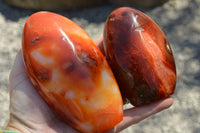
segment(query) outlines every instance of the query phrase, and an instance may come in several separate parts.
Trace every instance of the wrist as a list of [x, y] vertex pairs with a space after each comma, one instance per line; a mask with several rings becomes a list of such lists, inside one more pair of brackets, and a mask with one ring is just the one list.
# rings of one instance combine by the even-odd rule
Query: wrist
[[1, 130], [0, 133], [20, 133], [20, 132], [12, 130]]
[[32, 133], [26, 126], [16, 120], [10, 119], [9, 122], [4, 130], [8, 130], [15, 131], [21, 133]]
[[10, 130], [1, 130], [0, 133], [19, 133], [21, 132]]
[[[8, 131], [16, 131], [18, 133], [25, 133], [21, 131], [21, 130], [14, 127], [12, 127], [8, 125], [3, 131], [5, 131], [5, 130]], [[3, 132], [3, 133], [4, 133], [5, 132]]]

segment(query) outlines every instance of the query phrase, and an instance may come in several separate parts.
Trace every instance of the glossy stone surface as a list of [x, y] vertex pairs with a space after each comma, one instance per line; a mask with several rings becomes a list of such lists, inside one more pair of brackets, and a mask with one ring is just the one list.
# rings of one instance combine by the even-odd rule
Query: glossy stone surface
[[80, 27], [70, 20], [60, 15], [48, 12], [39, 12], [34, 14], [27, 20], [24, 28], [22, 50], [23, 48], [23, 54], [25, 65], [29, 75], [30, 79], [35, 87], [46, 101], [64, 120], [75, 128], [82, 132], [104, 132], [109, 130], [122, 120], [123, 114], [123, 104], [121, 95], [117, 83], [111, 70], [106, 60], [103, 55], [88, 35]]
[[158, 26], [147, 16], [141, 12], [132, 8], [125, 7], [114, 10], [109, 16], [106, 23], [104, 33], [104, 48], [106, 57], [111, 67], [118, 82], [122, 95], [124, 102], [128, 99], [134, 106], [138, 106], [150, 103], [163, 98], [168, 97], [174, 93], [176, 82], [176, 71], [175, 64], [171, 48], [164, 34]]

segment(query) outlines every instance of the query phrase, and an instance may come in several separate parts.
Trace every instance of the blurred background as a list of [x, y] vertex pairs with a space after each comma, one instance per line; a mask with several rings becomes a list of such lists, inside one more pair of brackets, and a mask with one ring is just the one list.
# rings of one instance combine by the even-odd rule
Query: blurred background
[[42, 10], [48, 10], [65, 16], [76, 22], [79, 25], [90, 35], [93, 40], [98, 39], [102, 34], [106, 18], [113, 10], [121, 6], [130, 6], [138, 9], [145, 13], [149, 16], [159, 25], [166, 35], [171, 45], [174, 54], [177, 70], [177, 82], [175, 94], [173, 95], [174, 103], [172, 107], [160, 113], [150, 117], [135, 125], [121, 132], [126, 133], [134, 133], [132, 132], [141, 133], [200, 133], [200, 0], [123, 0], [64, 0], [0, 0], [0, 109], [0, 131], [5, 126], [9, 118], [9, 74], [15, 57], [21, 45], [21, 40], [24, 23], [29, 16], [35, 12]]

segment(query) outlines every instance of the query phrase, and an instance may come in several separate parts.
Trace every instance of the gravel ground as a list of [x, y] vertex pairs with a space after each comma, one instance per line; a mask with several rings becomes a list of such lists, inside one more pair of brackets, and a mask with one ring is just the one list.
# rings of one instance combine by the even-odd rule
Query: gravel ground
[[[141, 10], [144, 12], [156, 21], [165, 33], [172, 47], [174, 53], [177, 69], [178, 79], [175, 93], [172, 97], [174, 98], [174, 103], [171, 108], [148, 118], [141, 122], [121, 132], [130, 133], [134, 132], [141, 133], [200, 133], [200, 0], [171, 0], [162, 6], [147, 10]], [[9, 117], [9, 94], [8, 83], [9, 85], [8, 77], [16, 54], [21, 45], [21, 38], [24, 24], [26, 20], [34, 11], [9, 7], [1, 0], [0, 1], [0, 76], [0, 108], [1, 106], [0, 115], [0, 129], [3, 129], [7, 122]], [[71, 19], [80, 25], [92, 37], [93, 41], [102, 35], [104, 23], [107, 16], [118, 6], [104, 6], [102, 7], [92, 8], [75, 11], [64, 11], [56, 12]]]

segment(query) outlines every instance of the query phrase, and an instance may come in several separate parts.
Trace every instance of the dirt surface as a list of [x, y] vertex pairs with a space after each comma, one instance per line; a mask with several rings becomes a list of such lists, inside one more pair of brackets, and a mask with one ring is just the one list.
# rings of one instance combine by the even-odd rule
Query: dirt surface
[[[174, 103], [171, 108], [153, 116], [121, 132], [124, 133], [132, 132], [141, 133], [200, 133], [200, 0], [171, 0], [162, 6], [147, 10], [141, 10], [158, 23], [165, 33], [172, 47], [176, 63], [178, 77], [176, 91], [172, 97], [174, 98]], [[26, 20], [34, 11], [27, 10], [9, 7], [1, 0], [0, 1], [0, 76], [0, 108], [1, 106], [0, 115], [0, 130], [4, 127], [9, 118], [9, 74], [16, 54], [21, 45], [21, 41], [23, 26]], [[64, 11], [56, 12], [71, 19], [81, 26], [92, 37], [93, 41], [103, 34], [103, 27], [107, 16], [117, 7], [115, 6], [104, 6], [102, 7], [92, 8], [75, 11]]]

